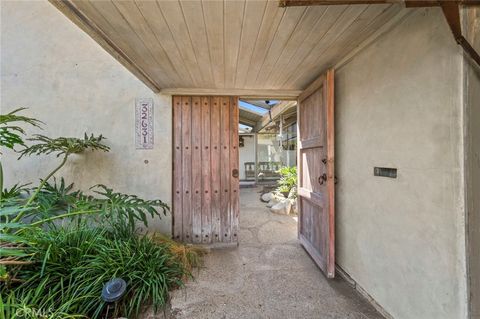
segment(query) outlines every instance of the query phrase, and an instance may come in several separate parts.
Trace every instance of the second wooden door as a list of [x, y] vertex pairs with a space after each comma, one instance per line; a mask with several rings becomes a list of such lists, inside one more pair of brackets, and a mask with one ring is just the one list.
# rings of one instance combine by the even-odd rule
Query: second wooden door
[[299, 232], [299, 239], [301, 243], [328, 278], [333, 278], [335, 274], [335, 211], [334, 207], [335, 187], [334, 164], [334, 71], [330, 70], [314, 82], [300, 95], [298, 103], [298, 180], [299, 186], [298, 190]]
[[239, 221], [238, 136], [238, 99], [233, 97], [187, 96], [173, 96], [173, 238], [182, 242], [203, 244], [230, 243], [234, 244], [238, 243]]

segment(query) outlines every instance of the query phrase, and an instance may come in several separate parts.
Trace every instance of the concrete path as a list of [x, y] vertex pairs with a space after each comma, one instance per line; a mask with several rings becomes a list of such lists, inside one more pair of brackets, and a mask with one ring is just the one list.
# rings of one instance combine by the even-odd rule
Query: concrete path
[[237, 249], [227, 250], [216, 250], [206, 256], [205, 267], [197, 273], [195, 281], [188, 283], [186, 289], [173, 292], [171, 303], [173, 318], [206, 318], [210, 319], [221, 318], [303, 318], [348, 319], [384, 318], [360, 296], [357, 292], [341, 279], [327, 280], [297, 241], [297, 228], [295, 219], [291, 216], [272, 215], [259, 200], [258, 189], [241, 189], [240, 244]]

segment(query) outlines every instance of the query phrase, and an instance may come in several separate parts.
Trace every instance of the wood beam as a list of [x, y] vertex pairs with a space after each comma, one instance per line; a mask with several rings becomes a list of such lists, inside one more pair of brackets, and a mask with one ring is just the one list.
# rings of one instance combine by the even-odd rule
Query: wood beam
[[480, 0], [279, 0], [279, 7], [298, 6], [328, 5], [348, 5], [371, 4], [394, 4], [396, 3], [405, 4], [406, 7], [428, 7], [439, 6], [443, 3], [454, 3], [462, 5], [480, 5]]
[[451, 30], [456, 41], [471, 58], [480, 66], [480, 56], [477, 51], [473, 48], [466, 38], [463, 36], [462, 31], [459, 5], [454, 2], [442, 2], [441, 7], [448, 24], [449, 24]]
[[160, 86], [152, 79], [137, 65], [111, 40], [108, 37], [96, 24], [87, 17], [69, 0], [49, 0], [49, 2], [74, 23], [85, 32], [105, 50], [124, 66], [148, 87], [156, 93], [160, 92]]
[[296, 101], [282, 101], [271, 109], [269, 113], [267, 113], [263, 116], [262, 120], [258, 122], [256, 128], [255, 126], [256, 131], [260, 131], [261, 130], [273, 121], [274, 121], [283, 113], [288, 110], [297, 105]]
[[274, 99], [279, 100], [296, 100], [302, 91], [300, 90], [284, 90], [280, 89], [276, 90], [272, 89], [237, 89], [195, 88], [163, 88], [160, 92], [164, 94], [175, 95], [189, 95], [212, 96], [237, 96], [242, 99], [255, 99], [270, 100]]

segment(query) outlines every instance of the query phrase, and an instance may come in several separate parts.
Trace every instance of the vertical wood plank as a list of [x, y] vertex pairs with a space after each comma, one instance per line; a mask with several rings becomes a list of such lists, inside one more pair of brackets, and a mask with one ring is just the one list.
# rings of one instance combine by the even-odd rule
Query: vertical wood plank
[[212, 195], [211, 199], [212, 219], [211, 223], [212, 227], [212, 242], [220, 242], [222, 238], [221, 233], [220, 221], [221, 209], [221, 177], [220, 179], [221, 171], [221, 141], [220, 137], [221, 135], [220, 131], [221, 127], [220, 122], [220, 118], [221, 114], [220, 109], [220, 97], [212, 97], [211, 100], [211, 147], [211, 190]]
[[[239, 151], [238, 146], [239, 142], [238, 127], [239, 120], [238, 97], [230, 97], [231, 103], [230, 111], [231, 109], [230, 122], [230, 134], [231, 138], [230, 143], [231, 148], [230, 157], [230, 171], [236, 170], [238, 175], [239, 169]], [[236, 178], [231, 175], [231, 193], [230, 200], [231, 212], [230, 210], [231, 218], [231, 242], [238, 242], [239, 232], [239, 174]]]
[[191, 97], [184, 96], [181, 98], [182, 104], [182, 144], [183, 148], [182, 153], [183, 153], [182, 160], [182, 176], [181, 174], [183, 189], [183, 195], [182, 199], [183, 207], [183, 242], [191, 242], [192, 232], [192, 198], [191, 194], [192, 178], [192, 171], [191, 134]]
[[332, 278], [335, 274], [335, 192], [334, 153], [334, 69], [327, 70], [326, 83], [326, 130], [327, 142], [326, 140], [327, 148], [327, 177], [328, 175], [327, 186], [328, 200], [329, 204], [328, 209], [329, 230], [328, 234], [329, 244], [328, 250], [329, 252], [327, 262], [327, 275]]
[[211, 124], [210, 97], [201, 97], [202, 134], [202, 148], [201, 152], [202, 170], [202, 221], [201, 219], [202, 227], [202, 242], [206, 244], [212, 242], [212, 220], [211, 197], [211, 145]]
[[177, 96], [174, 96], [172, 101], [173, 105], [173, 144], [174, 148], [173, 157], [173, 190], [174, 194], [173, 199], [173, 218], [172, 222], [173, 224], [172, 235], [175, 240], [180, 240], [183, 238], [182, 229], [183, 220], [182, 213], [182, 196], [183, 192], [182, 177], [182, 139], [181, 141], [182, 133], [182, 110], [181, 97]]
[[221, 122], [221, 217], [220, 215], [221, 223], [221, 230], [222, 242], [230, 242], [231, 237], [230, 228], [231, 224], [230, 207], [230, 178], [231, 174], [230, 163], [230, 97], [221, 97], [221, 114], [220, 118]]
[[192, 170], [192, 208], [191, 212], [192, 216], [192, 241], [195, 243], [201, 243], [202, 239], [201, 235], [202, 219], [201, 211], [202, 205], [202, 168], [203, 164], [201, 160], [202, 125], [201, 110], [202, 112], [201, 98], [197, 96], [193, 96], [191, 101], [192, 115]]

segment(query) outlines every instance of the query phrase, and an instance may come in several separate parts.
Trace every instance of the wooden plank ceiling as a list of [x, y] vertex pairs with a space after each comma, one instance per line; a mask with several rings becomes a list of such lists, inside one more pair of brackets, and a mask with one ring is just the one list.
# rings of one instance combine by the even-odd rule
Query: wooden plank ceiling
[[123, 63], [130, 63], [129, 70], [134, 69], [137, 76], [155, 90], [186, 88], [229, 90], [276, 90], [295, 91], [302, 90], [323, 71], [337, 62], [403, 9], [400, 4], [317, 6], [280, 8], [277, 1], [252, 1], [248, 0], [228, 1], [118, 1], [102, 0], [98, 1], [68, 0], [61, 2], [50, 0], [72, 20], [82, 20], [97, 34], [94, 39], [100, 39], [114, 48], [114, 56]]

